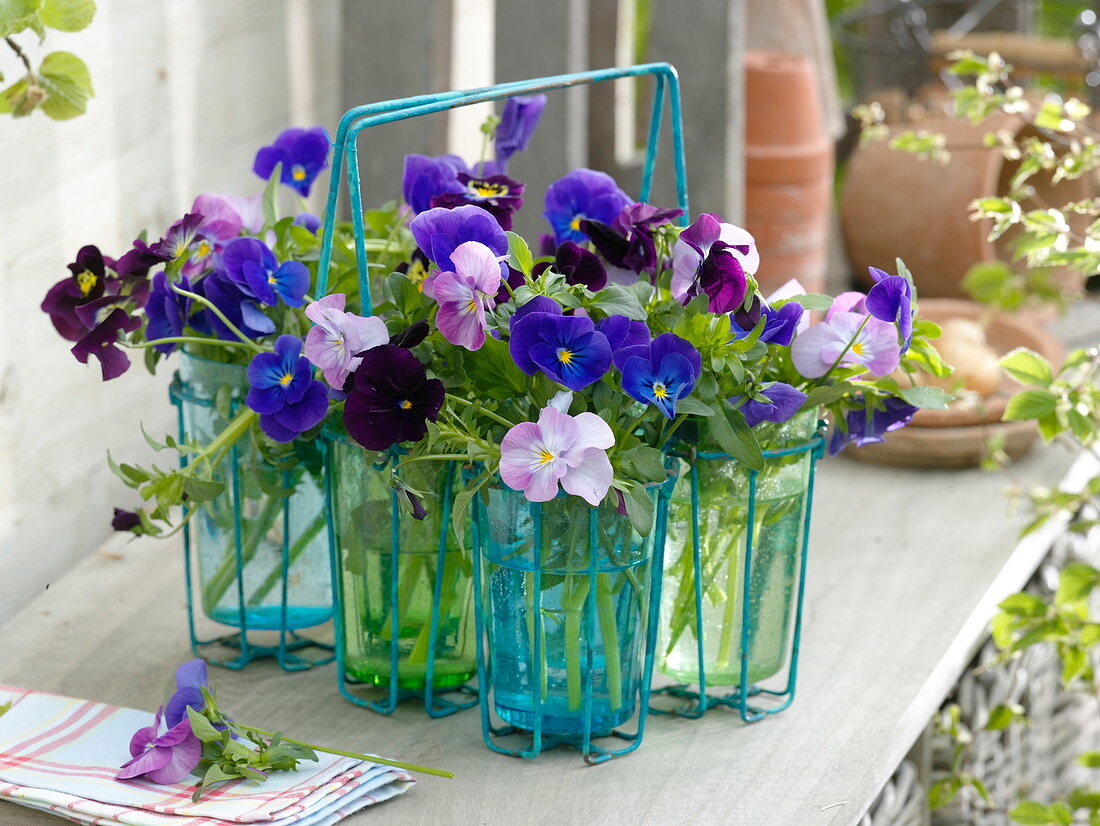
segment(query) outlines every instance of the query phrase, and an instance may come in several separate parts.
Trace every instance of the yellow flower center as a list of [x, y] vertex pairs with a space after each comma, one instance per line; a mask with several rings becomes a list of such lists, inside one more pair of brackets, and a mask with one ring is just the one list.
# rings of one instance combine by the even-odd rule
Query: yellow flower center
[[86, 297], [96, 285], [97, 281], [97, 276], [89, 270], [84, 270], [76, 275], [75, 277], [81, 293], [82, 297]]
[[292, 373], [287, 373], [279, 379], [280, 383], [283, 387], [287, 387], [292, 382], [294, 377]]
[[864, 348], [862, 342], [857, 341], [852, 345], [851, 350], [853, 353], [860, 356], [864, 355]]
[[277, 282], [273, 274], [269, 276], [268, 283], [273, 286], [277, 284]]
[[555, 459], [556, 458], [554, 454], [545, 448], [544, 448], [539, 451], [538, 456], [539, 464], [543, 465]]
[[303, 181], [306, 177], [306, 170], [300, 165], [294, 165], [291, 172], [293, 180], [298, 181]]
[[401, 401], [398, 405], [399, 409], [404, 410], [408, 410], [412, 409], [413, 405], [410, 400], [406, 399]]
[[467, 303], [465, 307], [466, 312], [475, 312], [477, 309], [477, 304], [476, 299], [471, 298]]
[[557, 352], [557, 357], [560, 363], [564, 365], [568, 365], [572, 362], [574, 355], [572, 351], [566, 348], [560, 348]]
[[196, 257], [202, 259], [210, 255], [213, 250], [212, 246], [208, 241], [202, 240], [199, 244], [196, 251]]
[[478, 197], [487, 199], [508, 194], [508, 186], [481, 180], [470, 182], [470, 190]]
[[654, 397], [659, 400], [667, 398], [669, 394], [665, 385], [660, 382], [656, 382], [653, 386]]
[[575, 231], [581, 231], [581, 222], [584, 220], [584, 216], [578, 215], [570, 222], [570, 228]]

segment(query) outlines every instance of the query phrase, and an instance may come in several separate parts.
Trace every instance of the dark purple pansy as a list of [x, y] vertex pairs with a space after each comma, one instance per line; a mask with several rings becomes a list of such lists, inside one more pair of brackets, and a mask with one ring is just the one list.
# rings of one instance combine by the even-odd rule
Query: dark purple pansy
[[[459, 245], [469, 241], [476, 241], [485, 245], [497, 256], [505, 256], [508, 252], [508, 241], [504, 231], [494, 217], [484, 209], [473, 205], [464, 205], [453, 209], [433, 208], [419, 214], [410, 222], [410, 228], [417, 244], [431, 262], [444, 271], [454, 271], [455, 267], [450, 256]], [[507, 276], [506, 263], [501, 262], [502, 276]]]
[[272, 145], [261, 148], [254, 159], [253, 170], [262, 179], [269, 180], [277, 164], [282, 164], [280, 180], [303, 197], [308, 197], [313, 183], [322, 171], [327, 167], [330, 142], [326, 132], [321, 126], [309, 129], [291, 128], [283, 131]]
[[612, 266], [631, 271], [637, 274], [654, 272], [659, 264], [654, 237], [657, 228], [668, 223], [683, 214], [679, 209], [668, 210], [642, 203], [633, 203], [624, 208], [610, 225], [594, 220], [586, 220], [582, 226], [598, 251]]
[[88, 331], [89, 327], [77, 314], [77, 308], [104, 295], [108, 285], [108, 279], [105, 259], [97, 247], [89, 245], [80, 249], [74, 262], [68, 265], [71, 275], [54, 284], [48, 291], [41, 305], [41, 309], [48, 314], [57, 332], [64, 338], [71, 341], [79, 341]]
[[606, 173], [580, 167], [570, 172], [562, 178], [550, 185], [546, 194], [544, 216], [552, 226], [557, 244], [567, 240], [582, 242], [588, 238], [582, 228], [582, 222], [588, 219], [610, 225], [624, 208], [630, 204], [631, 200]]
[[[145, 309], [147, 320], [146, 336], [149, 341], [180, 336], [187, 324], [191, 309], [192, 299], [179, 294], [170, 287], [166, 273], [162, 271], [156, 274], [152, 281], [152, 288]], [[174, 351], [179, 344], [172, 342], [155, 345], [154, 349], [166, 355]], [[181, 275], [179, 287], [188, 292], [192, 292], [192, 286], [187, 276]]]
[[[766, 320], [759, 339], [760, 341], [789, 347], [804, 314], [804, 308], [796, 302], [790, 301], [775, 310], [763, 304], [759, 314]], [[739, 314], [734, 314], [731, 325], [731, 333], [735, 339], [745, 338], [755, 327], [757, 322], [752, 322], [751, 326], [742, 326], [741, 321], [751, 321], [751, 317], [746, 318]]]
[[912, 304], [912, 286], [906, 278], [896, 275], [891, 275], [875, 267], [869, 267], [870, 274], [876, 282], [867, 293], [865, 304], [867, 312], [875, 318], [891, 323], [896, 323], [903, 341], [901, 352], [905, 353], [911, 343], [913, 316], [914, 312]]
[[[513, 292], [525, 283], [525, 278], [522, 272], [508, 265], [507, 268], [507, 277], [503, 280], [494, 300], [498, 305], [509, 301]], [[511, 287], [511, 292], [507, 289]]]
[[284, 335], [276, 339], [274, 351], [257, 354], [250, 363], [247, 372], [250, 388], [246, 398], [247, 407], [260, 414], [260, 426], [268, 436], [279, 442], [290, 442], [322, 421], [328, 410], [328, 397], [325, 384], [313, 378], [312, 365], [309, 360], [301, 356], [302, 340], [294, 336]]
[[200, 227], [204, 220], [204, 216], [196, 212], [186, 213], [183, 218], [171, 225], [163, 237], [149, 247], [151, 252], [168, 260], [173, 260], [180, 257], [185, 253], [194, 250], [197, 245], [205, 241], [209, 244], [211, 252], [213, 248], [213, 242], [200, 233]]
[[849, 444], [860, 446], [884, 441], [885, 434], [901, 428], [908, 424], [918, 409], [899, 398], [891, 397], [884, 400], [884, 409], [860, 409], [847, 412], [842, 426], [838, 424], [834, 429], [830, 441], [829, 451], [831, 455], [840, 452]]
[[644, 404], [654, 404], [669, 420], [674, 417], [678, 400], [690, 394], [701, 372], [701, 356], [696, 348], [687, 341], [671, 333], [663, 333], [648, 344], [630, 347], [620, 351], [623, 355], [621, 368], [623, 388], [628, 395]]
[[762, 422], [781, 423], [786, 422], [798, 412], [807, 397], [805, 393], [786, 383], [776, 382], [761, 389], [760, 394], [767, 400], [745, 399], [739, 395], [728, 400], [742, 411], [749, 426], [754, 427]]
[[597, 331], [589, 318], [581, 316], [563, 316], [548, 312], [527, 312], [511, 325], [509, 347], [512, 358], [522, 371], [530, 375], [540, 371], [572, 390], [579, 390], [599, 380], [611, 366], [611, 349], [606, 337]]
[[517, 152], [525, 151], [535, 131], [547, 101], [546, 95], [518, 96], [509, 99], [505, 104], [500, 121], [495, 132], [495, 157], [499, 171], [505, 174], [510, 158]]
[[281, 300], [290, 307], [301, 307], [310, 285], [310, 273], [303, 263], [295, 261], [287, 261], [279, 264], [271, 250], [262, 242], [254, 238], [243, 237], [234, 240], [227, 244], [222, 254], [222, 267], [226, 275], [243, 293], [261, 303], [271, 306], [275, 305]]
[[140, 528], [142, 523], [139, 515], [134, 511], [129, 511], [115, 507], [113, 510], [113, 517], [111, 522], [111, 526], [114, 531], [123, 532], [137, 532], [136, 529]]
[[446, 191], [432, 197], [430, 203], [431, 207], [439, 207], [451, 209], [466, 204], [472, 204], [482, 208], [494, 216], [503, 230], [512, 229], [512, 214], [520, 209], [524, 202], [522, 196], [525, 185], [501, 174], [476, 177], [461, 171], [455, 178], [462, 189], [458, 191]]
[[427, 433], [427, 421], [435, 421], [444, 402], [445, 390], [441, 380], [427, 377], [426, 368], [409, 350], [391, 345], [383, 345], [365, 351], [351, 380], [343, 416], [345, 426], [352, 439], [370, 450], [385, 450], [397, 443], [421, 441]]
[[409, 349], [415, 347], [424, 341], [430, 332], [431, 328], [427, 321], [422, 319], [415, 322], [408, 327], [390, 336], [389, 343], [394, 346]]
[[433, 198], [449, 193], [461, 193], [463, 189], [457, 178], [458, 174], [470, 172], [465, 162], [457, 155], [445, 155], [433, 157], [416, 154], [405, 155], [402, 191], [404, 200], [416, 215], [431, 208]]
[[81, 338], [71, 350], [72, 354], [83, 364], [87, 364], [90, 356], [99, 360], [104, 382], [124, 374], [130, 365], [129, 357], [118, 347], [120, 334], [133, 332], [141, 326], [140, 321], [132, 317], [123, 308], [113, 308], [100, 323]]
[[131, 248], [118, 259], [115, 268], [120, 284], [120, 289], [130, 297], [138, 308], [143, 307], [149, 295], [150, 285], [149, 272], [152, 268], [170, 260], [167, 256], [154, 250], [143, 240], [135, 239]]
[[608, 279], [607, 270], [595, 254], [571, 241], [565, 241], [557, 247], [553, 262], [541, 262], [533, 268], [532, 274], [536, 276], [552, 266], [554, 271], [565, 276], [567, 284], [584, 285], [590, 292], [597, 292], [606, 286]]

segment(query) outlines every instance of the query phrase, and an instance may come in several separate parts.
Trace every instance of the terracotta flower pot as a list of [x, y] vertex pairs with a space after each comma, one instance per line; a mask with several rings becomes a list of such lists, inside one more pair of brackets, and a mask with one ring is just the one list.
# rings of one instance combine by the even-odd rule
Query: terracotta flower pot
[[[944, 133], [952, 156], [947, 164], [921, 160], [905, 152], [891, 149], [885, 142], [862, 145], [851, 156], [841, 198], [842, 229], [853, 274], [858, 281], [868, 286], [867, 266], [876, 266], [892, 272], [896, 256], [908, 264], [922, 296], [957, 298], [967, 297], [960, 284], [967, 270], [977, 262], [1012, 261], [1012, 232], [992, 243], [987, 240], [989, 221], [974, 222], [969, 219], [969, 204], [977, 198], [1005, 194], [1017, 166], [999, 152], [982, 146], [983, 135], [1005, 128], [1022, 137], [1028, 128], [1017, 119], [998, 114], [977, 126], [945, 117], [921, 120], [919, 128]], [[1048, 177], [1037, 176], [1031, 180], [1037, 189], [1037, 203], [1055, 206], [1091, 197], [1093, 188], [1089, 180], [1064, 181], [1055, 187]], [[1067, 286], [1080, 279], [1065, 270], [1054, 275]], [[1071, 226], [1082, 216], [1070, 216]]]
[[756, 274], [765, 295], [795, 276], [806, 286], [808, 292], [823, 292], [827, 259], [834, 155], [833, 144], [825, 132], [817, 88], [811, 65], [807, 58], [775, 52], [748, 51], [745, 56], [746, 122], [746, 229], [753, 234], [761, 254], [761, 270]]

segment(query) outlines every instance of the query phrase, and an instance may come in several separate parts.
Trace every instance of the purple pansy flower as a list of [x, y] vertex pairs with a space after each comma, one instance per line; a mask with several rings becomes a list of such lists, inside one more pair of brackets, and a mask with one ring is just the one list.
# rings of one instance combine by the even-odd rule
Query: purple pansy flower
[[528, 312], [511, 325], [510, 354], [519, 368], [529, 375], [540, 371], [572, 390], [579, 390], [599, 380], [611, 366], [611, 349], [606, 337], [595, 330], [593, 322], [588, 317], [556, 315], [550, 312]]
[[866, 295], [858, 291], [847, 291], [838, 294], [833, 300], [831, 305], [826, 312], [825, 320], [829, 321], [836, 315], [842, 313], [857, 313], [863, 315], [867, 314], [866, 305]]
[[669, 419], [674, 418], [677, 401], [686, 396], [692, 391], [701, 372], [701, 356], [697, 349], [686, 340], [671, 333], [663, 333], [647, 344], [625, 348], [617, 353], [617, 361], [621, 363], [623, 389], [631, 397], [644, 404], [653, 404]]
[[867, 293], [865, 305], [868, 313], [878, 319], [891, 323], [896, 323], [903, 342], [901, 352], [905, 353], [911, 342], [914, 310], [912, 304], [913, 292], [911, 283], [903, 276], [891, 275], [875, 267], [869, 267], [870, 274], [876, 283]]
[[486, 245], [471, 240], [458, 246], [450, 256], [455, 269], [437, 274], [424, 282], [424, 293], [438, 302], [439, 306], [436, 318], [436, 325], [447, 341], [472, 351], [480, 349], [485, 344], [486, 310], [495, 307], [494, 297], [501, 285], [500, 261]]
[[108, 313], [104, 319], [77, 342], [70, 352], [83, 364], [87, 364], [90, 356], [100, 360], [103, 381], [111, 380], [125, 373], [130, 364], [129, 358], [118, 346], [120, 334], [133, 332], [141, 326], [140, 321], [132, 317], [125, 310], [116, 307]]
[[445, 155], [433, 157], [416, 154], [405, 155], [402, 191], [404, 200], [416, 215], [432, 208], [432, 199], [448, 193], [462, 193], [464, 186], [458, 182], [457, 174], [470, 172], [465, 162], [457, 155]]
[[[508, 252], [508, 241], [504, 231], [490, 213], [478, 206], [466, 205], [451, 209], [433, 208], [419, 214], [409, 224], [417, 245], [434, 264], [442, 270], [455, 271], [451, 255], [458, 246], [469, 241], [476, 241], [486, 246], [497, 256], [506, 256]], [[507, 276], [506, 263], [500, 262], [502, 278]]]
[[554, 300], [546, 296], [536, 295], [524, 304], [516, 309], [509, 321], [509, 331], [513, 332], [517, 323], [526, 316], [535, 313], [544, 313], [559, 316], [563, 315], [562, 307]]
[[701, 214], [693, 224], [682, 232], [673, 249], [673, 272], [671, 288], [674, 297], [685, 304], [698, 294], [706, 294], [709, 299], [708, 311], [716, 313], [734, 312], [744, 303], [748, 290], [747, 274], [754, 272], [760, 261], [752, 236], [744, 230], [722, 222], [713, 214]]
[[557, 247], [553, 262], [541, 262], [533, 268], [532, 274], [537, 276], [549, 268], [565, 276], [568, 284], [583, 284], [590, 292], [597, 292], [606, 286], [608, 279], [607, 270], [596, 255], [589, 250], [571, 241], [564, 241]]
[[[153, 276], [152, 287], [145, 309], [147, 320], [146, 338], [150, 341], [165, 338], [180, 336], [186, 326], [190, 313], [192, 301], [189, 297], [181, 295], [170, 287], [166, 273], [162, 271]], [[179, 345], [173, 342], [155, 345], [154, 349], [166, 355], [174, 351]], [[192, 286], [186, 275], [181, 275], [179, 288], [192, 293]]]
[[805, 393], [786, 383], [776, 382], [762, 388], [760, 394], [768, 400], [763, 401], [750, 398], [743, 400], [741, 396], [730, 398], [729, 402], [742, 411], [749, 426], [754, 427], [762, 422], [781, 423], [786, 422], [798, 412], [807, 397]]
[[632, 320], [625, 316], [616, 314], [597, 322], [596, 329], [607, 338], [612, 351], [613, 359], [615, 366], [621, 369], [623, 360], [622, 353], [625, 349], [640, 346], [648, 346], [651, 339], [651, 333], [646, 322]]
[[514, 426], [506, 433], [501, 443], [500, 475], [504, 483], [513, 490], [521, 491], [530, 502], [544, 502], [552, 499], [558, 494], [559, 484], [568, 493], [581, 497], [595, 508], [602, 501], [610, 488], [614, 472], [605, 451], [615, 444], [614, 434], [606, 422], [595, 414], [585, 411], [573, 417], [549, 406], [542, 409], [538, 422], [524, 422]]
[[132, 759], [124, 764], [115, 776], [118, 781], [145, 776], [157, 784], [172, 784], [180, 782], [192, 772], [201, 760], [202, 744], [192, 731], [189, 719], [184, 719], [160, 734], [162, 716], [164, 711], [162, 706], [156, 713], [154, 722], [151, 726], [140, 729], [133, 735], [129, 748]]
[[[161, 239], [149, 247], [149, 251], [162, 257], [166, 260], [174, 260], [188, 254], [187, 260], [181, 271], [188, 275], [197, 275], [209, 268], [213, 261], [214, 254], [218, 247], [218, 240], [205, 232], [204, 226], [206, 222], [205, 216], [194, 209], [172, 225]], [[224, 217], [214, 218], [213, 225], [220, 231], [226, 231]], [[210, 202], [211, 208], [217, 208]]]
[[143, 307], [149, 294], [150, 284], [148, 273], [151, 268], [171, 260], [168, 256], [156, 251], [141, 239], [135, 239], [130, 249], [120, 257], [114, 267], [120, 284], [120, 291], [127, 293], [138, 308]]
[[279, 442], [290, 442], [322, 421], [328, 410], [328, 395], [323, 383], [312, 378], [312, 364], [301, 356], [303, 342], [295, 336], [283, 335], [276, 340], [274, 351], [257, 354], [249, 364], [247, 372], [250, 388], [246, 398], [247, 407], [260, 414], [260, 426], [268, 436]]
[[200, 230], [203, 234], [217, 242], [223, 243], [240, 235], [244, 223], [238, 207], [243, 199], [235, 196], [205, 193], [196, 196], [190, 211], [202, 215]]
[[175, 678], [177, 689], [164, 707], [166, 724], [170, 729], [188, 717], [186, 710], [189, 706], [200, 713], [205, 707], [205, 702], [201, 689], [207, 686], [207, 663], [200, 659], [193, 659], [181, 665], [176, 671]]
[[[275, 323], [261, 311], [252, 296], [244, 292], [222, 270], [216, 270], [201, 279], [196, 285], [195, 291], [214, 304], [225, 317], [246, 336], [256, 338], [275, 332]], [[237, 340], [237, 336], [227, 327], [217, 315], [208, 309], [190, 318], [190, 325], [203, 334], [215, 334], [223, 340]]]
[[430, 203], [432, 207], [453, 208], [467, 204], [471, 204], [481, 207], [494, 216], [503, 230], [512, 229], [512, 214], [522, 208], [524, 184], [501, 174], [476, 177], [461, 171], [455, 178], [461, 187], [458, 192], [449, 190], [432, 197]]
[[115, 507], [113, 510], [113, 517], [111, 523], [112, 530], [119, 532], [132, 532], [137, 533], [136, 529], [141, 527], [141, 519], [137, 512], [130, 511]]
[[329, 139], [323, 127], [315, 127], [310, 129], [292, 128], [283, 131], [272, 145], [261, 148], [254, 159], [253, 170], [261, 178], [268, 181], [277, 165], [282, 163], [280, 180], [303, 197], [308, 197], [312, 185], [318, 176], [328, 165]]
[[227, 244], [222, 254], [222, 267], [227, 277], [245, 294], [263, 304], [276, 305], [280, 299], [290, 307], [301, 307], [304, 303], [304, 296], [310, 287], [310, 274], [305, 265], [296, 261], [288, 261], [278, 264], [273, 252], [262, 242], [254, 238], [237, 238]]
[[335, 292], [306, 306], [305, 315], [315, 324], [306, 335], [304, 347], [305, 356], [320, 369], [327, 383], [336, 390], [342, 390], [347, 378], [360, 362], [359, 354], [373, 347], [385, 344], [390, 340], [384, 321], [376, 316], [364, 317], [344, 311], [346, 296]]
[[872, 375], [880, 377], [889, 374], [898, 366], [900, 354], [896, 331], [892, 325], [872, 317], [850, 312], [842, 312], [805, 330], [796, 337], [791, 346], [791, 358], [798, 373], [807, 378], [818, 378], [824, 375], [842, 358], [840, 364], [849, 366], [856, 365], [866, 368]]
[[426, 367], [407, 349], [387, 344], [366, 351], [354, 373], [344, 410], [343, 420], [349, 435], [369, 450], [385, 450], [397, 443], [421, 441], [427, 433], [427, 421], [435, 421], [443, 404], [445, 393], [444, 385], [437, 379], [427, 377]]
[[547, 101], [546, 95], [539, 94], [530, 96], [518, 96], [508, 99], [504, 106], [500, 122], [496, 128], [494, 145], [496, 162], [499, 173], [506, 173], [509, 160], [517, 152], [525, 151], [535, 131]]
[[624, 208], [610, 225], [594, 220], [587, 220], [582, 227], [602, 256], [614, 267], [639, 275], [644, 272], [653, 273], [659, 264], [654, 237], [655, 230], [683, 214], [681, 209], [663, 209], [644, 203], [633, 203]]
[[89, 245], [80, 249], [74, 262], [68, 265], [71, 275], [54, 284], [47, 293], [40, 308], [49, 315], [54, 327], [63, 338], [72, 341], [79, 341], [88, 331], [88, 327], [77, 314], [77, 308], [103, 296], [109, 285], [105, 258], [97, 247]]
[[908, 424], [918, 409], [899, 398], [889, 397], [884, 400], [884, 409], [859, 409], [846, 412], [843, 426], [838, 425], [834, 430], [830, 440], [829, 454], [835, 454], [842, 450], [849, 444], [860, 446], [884, 441], [885, 434], [901, 428]]
[[[761, 307], [760, 312], [765, 321], [763, 329], [758, 340], [782, 346], [789, 346], [795, 334], [798, 330], [804, 314], [804, 308], [796, 302], [790, 301], [775, 309], [765, 305]], [[731, 331], [735, 339], [745, 338], [755, 328], [755, 324], [748, 327], [741, 327], [736, 317], [732, 320]]]
[[313, 213], [307, 212], [303, 212], [294, 217], [293, 224], [304, 228], [315, 235], [319, 232], [322, 226], [322, 219]]
[[585, 168], [580, 168], [572, 171], [551, 185], [546, 192], [544, 216], [552, 226], [557, 244], [567, 240], [581, 242], [588, 239], [582, 228], [582, 221], [590, 220], [611, 224], [625, 207], [632, 202], [611, 177], [605, 173]]

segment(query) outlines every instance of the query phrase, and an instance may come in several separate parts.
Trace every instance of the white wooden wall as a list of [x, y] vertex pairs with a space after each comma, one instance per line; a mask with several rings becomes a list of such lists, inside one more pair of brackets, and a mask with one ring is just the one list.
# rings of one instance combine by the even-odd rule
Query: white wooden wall
[[[88, 62], [97, 94], [84, 117], [58, 124], [39, 114], [22, 120], [0, 119], [0, 622], [108, 535], [113, 504], [134, 504], [133, 495], [111, 476], [104, 461], [108, 447], [117, 458], [150, 459], [137, 427], [139, 420], [155, 435], [172, 426], [165, 375], [152, 378], [139, 365], [123, 378], [102, 384], [97, 366], [77, 364], [38, 307], [47, 288], [66, 273], [65, 266], [82, 244], [97, 242], [107, 254], [120, 254], [144, 227], [156, 234], [180, 215], [202, 191], [257, 192], [260, 183], [250, 171], [254, 151], [288, 125], [335, 124], [338, 112], [340, 0], [101, 0], [93, 26], [80, 34], [51, 33], [45, 49], [70, 50]], [[0, 70], [13, 82], [18, 68], [6, 49], [0, 50]], [[180, 565], [175, 555], [166, 553], [164, 565]]]

